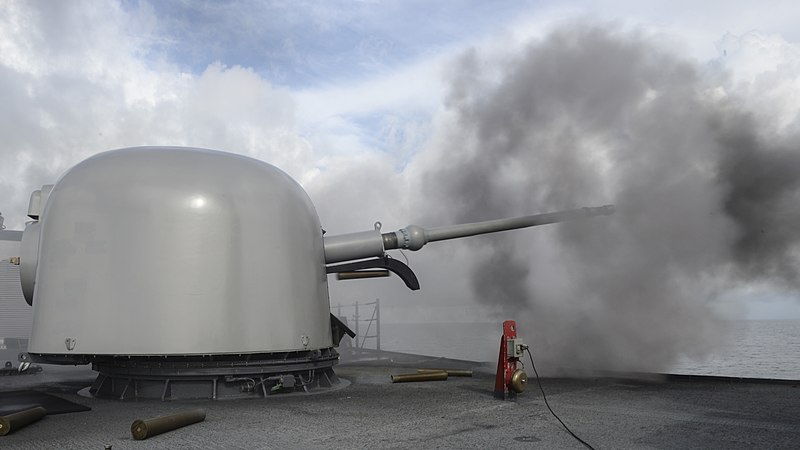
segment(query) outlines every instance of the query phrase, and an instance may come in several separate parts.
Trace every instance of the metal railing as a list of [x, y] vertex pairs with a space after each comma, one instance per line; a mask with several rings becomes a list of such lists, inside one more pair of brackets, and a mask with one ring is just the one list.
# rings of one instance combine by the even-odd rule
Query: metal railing
[[[355, 332], [356, 336], [353, 341], [354, 347], [358, 349], [363, 349], [368, 348], [366, 345], [368, 339], [374, 340], [375, 345], [374, 349], [379, 351], [381, 350], [380, 329], [380, 299], [370, 302], [358, 302], [344, 305], [338, 304], [330, 309]], [[361, 332], [361, 328], [366, 327], [362, 336]], [[369, 333], [374, 331], [374, 335]]]

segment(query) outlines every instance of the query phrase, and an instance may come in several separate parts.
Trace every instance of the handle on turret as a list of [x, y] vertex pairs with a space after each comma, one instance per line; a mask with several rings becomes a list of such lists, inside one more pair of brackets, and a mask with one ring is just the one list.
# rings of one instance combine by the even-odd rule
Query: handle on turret
[[425, 229], [415, 225], [410, 225], [394, 232], [382, 233], [377, 225], [375, 230], [327, 237], [324, 238], [326, 264], [380, 256], [387, 250], [398, 249], [418, 250], [430, 242], [446, 240], [517, 229], [603, 215], [610, 215], [614, 213], [614, 205], [606, 205], [598, 207], [587, 207], [564, 211], [464, 224]]

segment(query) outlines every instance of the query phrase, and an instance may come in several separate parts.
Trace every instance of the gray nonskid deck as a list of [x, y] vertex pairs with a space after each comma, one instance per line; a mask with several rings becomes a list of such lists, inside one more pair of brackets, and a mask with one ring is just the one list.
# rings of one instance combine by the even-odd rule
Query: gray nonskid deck
[[[454, 378], [441, 382], [391, 384], [388, 375], [413, 371], [407, 363], [386, 361], [338, 365], [337, 374], [353, 383], [342, 390], [309, 396], [275, 396], [265, 399], [218, 401], [140, 401], [122, 402], [80, 397], [75, 392], [92, 381], [95, 373], [81, 368], [46, 368], [42, 374], [14, 378], [15, 389], [40, 389], [91, 407], [93, 411], [50, 416], [14, 434], [0, 438], [2, 448], [101, 448], [109, 444], [117, 449], [184, 448], [496, 448], [581, 448], [548, 412], [533, 378], [527, 391], [512, 402], [493, 399], [493, 376], [481, 365], [473, 378]], [[795, 448], [800, 440], [800, 384], [697, 377], [652, 377], [641, 380], [602, 378], [542, 380], [551, 405], [576, 434], [598, 448]], [[206, 421], [143, 441], [133, 441], [129, 428], [134, 419], [151, 417], [197, 407], [207, 409]], [[446, 360], [436, 359], [419, 366], [448, 364]]]

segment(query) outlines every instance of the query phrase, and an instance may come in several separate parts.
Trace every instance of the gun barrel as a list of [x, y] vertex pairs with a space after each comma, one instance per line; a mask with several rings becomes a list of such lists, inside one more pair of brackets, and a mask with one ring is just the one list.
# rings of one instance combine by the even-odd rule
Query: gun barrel
[[325, 236], [324, 241], [326, 263], [332, 263], [381, 256], [386, 250], [399, 249], [418, 250], [429, 242], [433, 242], [530, 227], [603, 215], [610, 215], [614, 213], [613, 204], [597, 207], [588, 207], [556, 212], [493, 220], [425, 229], [413, 224], [394, 232], [382, 233], [377, 229], [369, 231], [333, 236]]
[[456, 225], [431, 228], [424, 231], [427, 242], [432, 242], [466, 237], [484, 234], [511, 230], [561, 222], [592, 217], [600, 215], [608, 215], [613, 214], [615, 208], [611, 205], [596, 207], [587, 207], [570, 210], [511, 218]]

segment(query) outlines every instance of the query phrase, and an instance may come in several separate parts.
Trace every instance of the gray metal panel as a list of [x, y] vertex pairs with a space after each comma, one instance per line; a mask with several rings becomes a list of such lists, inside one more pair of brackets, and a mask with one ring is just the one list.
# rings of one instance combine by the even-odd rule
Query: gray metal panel
[[[269, 164], [242, 156], [206, 150], [164, 147], [146, 147], [118, 150], [93, 156], [68, 171], [53, 188], [42, 214], [39, 257], [34, 296], [34, 328], [30, 344], [31, 353], [58, 354], [169, 355], [194, 354], [255, 353], [326, 348], [332, 346], [327, 285], [321, 229], [315, 209], [304, 190], [286, 174]], [[75, 344], [70, 350], [65, 341]]]
[[0, 262], [0, 337], [29, 338], [30, 336], [33, 317], [33, 312], [31, 307], [27, 305], [22, 295], [20, 283], [20, 275], [19, 266], [10, 264], [6, 259]]
[[0, 260], [7, 260], [12, 257], [20, 256], [20, 241], [6, 241], [0, 240]]
[[35, 221], [28, 223], [23, 234], [23, 238], [19, 246], [20, 268], [20, 279], [23, 294], [27, 303], [32, 306], [35, 284], [35, 279], [38, 262], [39, 243], [41, 226], [41, 222]]
[[325, 258], [327, 263], [333, 263], [383, 255], [384, 249], [383, 240], [380, 231], [376, 230], [367, 231], [333, 236], [328, 237], [324, 237]]
[[21, 241], [23, 231], [9, 230], [0, 230], [0, 241], [12, 241], [17, 242]]

